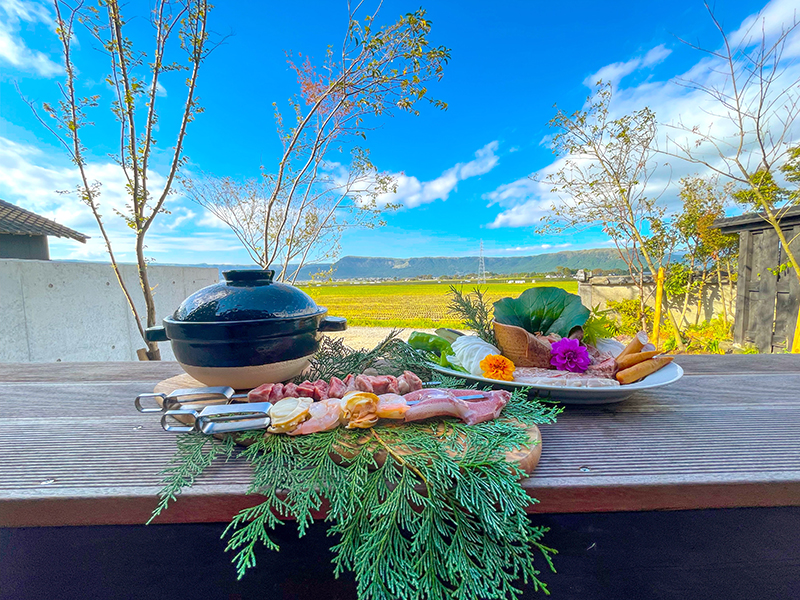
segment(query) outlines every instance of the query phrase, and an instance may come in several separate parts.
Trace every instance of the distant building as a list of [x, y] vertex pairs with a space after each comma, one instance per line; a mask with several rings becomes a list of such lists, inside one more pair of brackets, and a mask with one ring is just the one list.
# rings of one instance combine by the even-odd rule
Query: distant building
[[0, 258], [8, 258], [49, 260], [49, 249], [47, 236], [53, 236], [73, 239], [82, 243], [86, 243], [87, 236], [39, 215], [4, 201], [0, 199]]

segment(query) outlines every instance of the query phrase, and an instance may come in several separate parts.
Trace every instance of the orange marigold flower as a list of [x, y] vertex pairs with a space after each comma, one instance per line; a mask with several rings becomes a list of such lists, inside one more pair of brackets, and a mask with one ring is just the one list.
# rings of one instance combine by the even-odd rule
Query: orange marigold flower
[[501, 355], [489, 355], [485, 358], [479, 364], [485, 378], [507, 381], [513, 381], [514, 377], [515, 365], [511, 360]]

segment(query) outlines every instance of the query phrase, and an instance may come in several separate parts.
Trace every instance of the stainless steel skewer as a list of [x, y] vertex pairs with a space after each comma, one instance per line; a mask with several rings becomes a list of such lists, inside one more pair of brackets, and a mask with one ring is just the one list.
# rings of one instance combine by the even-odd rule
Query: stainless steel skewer
[[[247, 398], [247, 394], [236, 394], [233, 388], [226, 386], [178, 389], [168, 394], [160, 393], [145, 393], [137, 396], [134, 403], [137, 410], [141, 413], [163, 413], [172, 409], [177, 405], [185, 407], [193, 400], [200, 403], [191, 407], [203, 407], [211, 403], [220, 404], [228, 404], [233, 401]], [[148, 407], [142, 406], [142, 400], [153, 400], [161, 397], [161, 406]], [[201, 401], [197, 396], [204, 396]]]
[[[196, 431], [208, 434], [224, 433], [234, 431], [243, 431], [266, 428], [270, 423], [269, 410], [273, 405], [268, 402], [255, 403], [207, 406], [199, 410], [195, 408], [184, 408], [166, 411], [162, 416], [161, 423], [165, 431], [183, 433]], [[178, 425], [170, 422], [170, 417], [189, 416], [193, 419], [190, 424], [182, 423]]]
[[[142, 413], [162, 413], [161, 425], [166, 431], [178, 433], [198, 431], [207, 434], [264, 429], [270, 425], [269, 411], [273, 404], [269, 402], [247, 403], [247, 393], [237, 394], [233, 388], [226, 386], [178, 389], [168, 394], [160, 393], [147, 393], [138, 395], [135, 400], [135, 408]], [[476, 390], [476, 394], [457, 397], [462, 400], [469, 401], [485, 399], [485, 394]], [[161, 406], [146, 407], [142, 405], [142, 401], [151, 400], [161, 398]], [[191, 422], [187, 424], [174, 419], [179, 416], [191, 416]], [[441, 383], [440, 382], [424, 382], [426, 390]], [[416, 405], [421, 401], [409, 401], [408, 405]]]

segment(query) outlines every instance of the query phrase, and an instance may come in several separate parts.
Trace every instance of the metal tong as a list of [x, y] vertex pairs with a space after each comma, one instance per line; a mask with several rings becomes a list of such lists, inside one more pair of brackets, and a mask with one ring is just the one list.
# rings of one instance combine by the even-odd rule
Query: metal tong
[[[210, 405], [203, 408], [199, 407], [183, 408], [165, 411], [160, 422], [165, 431], [180, 433], [191, 432], [201, 432], [207, 434], [214, 434], [267, 428], [270, 423], [269, 410], [273, 405], [268, 402], [221, 405]], [[169, 417], [182, 416], [191, 416], [191, 423], [177, 425], [169, 422]]]
[[[229, 404], [234, 401], [247, 398], [247, 394], [237, 394], [233, 388], [224, 386], [216, 387], [190, 388], [176, 390], [168, 394], [160, 393], [145, 393], [137, 396], [134, 403], [137, 410], [141, 413], [162, 413], [172, 410], [177, 406], [185, 408], [200, 408], [213, 404]], [[147, 407], [142, 405], [142, 400], [152, 400], [161, 397], [161, 406]], [[196, 405], [187, 405], [192, 401], [200, 403]], [[204, 398], [196, 398], [200, 395]]]

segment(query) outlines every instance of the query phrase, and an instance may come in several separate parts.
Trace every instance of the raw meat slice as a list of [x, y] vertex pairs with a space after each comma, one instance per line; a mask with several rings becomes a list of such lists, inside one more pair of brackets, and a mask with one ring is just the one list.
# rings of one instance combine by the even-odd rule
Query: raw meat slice
[[283, 393], [283, 387], [284, 387], [282, 383], [275, 383], [273, 386], [269, 396], [269, 401], [273, 404], [281, 400], [285, 397]]
[[270, 396], [272, 389], [275, 384], [271, 383], [265, 383], [252, 390], [248, 394], [248, 402], [270, 402]]
[[[415, 421], [438, 416], [454, 416], [471, 425], [491, 420], [497, 418], [512, 395], [506, 390], [484, 391], [457, 389], [434, 388], [421, 390], [407, 394], [405, 398], [410, 407], [405, 414], [405, 422]], [[484, 398], [480, 400], [464, 400], [460, 397], [480, 395]]]
[[389, 375], [382, 376], [375, 376], [369, 377], [371, 384], [372, 384], [374, 393], [378, 395], [383, 394], [392, 393], [396, 394], [399, 393], [399, 386], [396, 377]]
[[417, 390], [421, 390], [423, 387], [421, 379], [415, 374], [409, 371], [405, 371], [398, 379], [398, 390], [400, 394], [406, 394]]
[[614, 378], [617, 370], [617, 364], [616, 360], [612, 355], [596, 363], [592, 363], [584, 374], [593, 376], [594, 377], [605, 377], [610, 379]]
[[375, 393], [370, 376], [359, 375], [355, 377], [355, 386], [357, 391], [359, 391], [371, 393]]
[[313, 398], [318, 401], [324, 400], [328, 398], [328, 383], [323, 380], [318, 380], [312, 383], [314, 389], [313, 394]]
[[329, 398], [342, 398], [346, 392], [346, 386], [344, 382], [340, 379], [336, 377], [332, 377], [329, 384], [328, 395]]
[[297, 397], [303, 397], [314, 398], [314, 387], [313, 382], [305, 381], [297, 386]]

